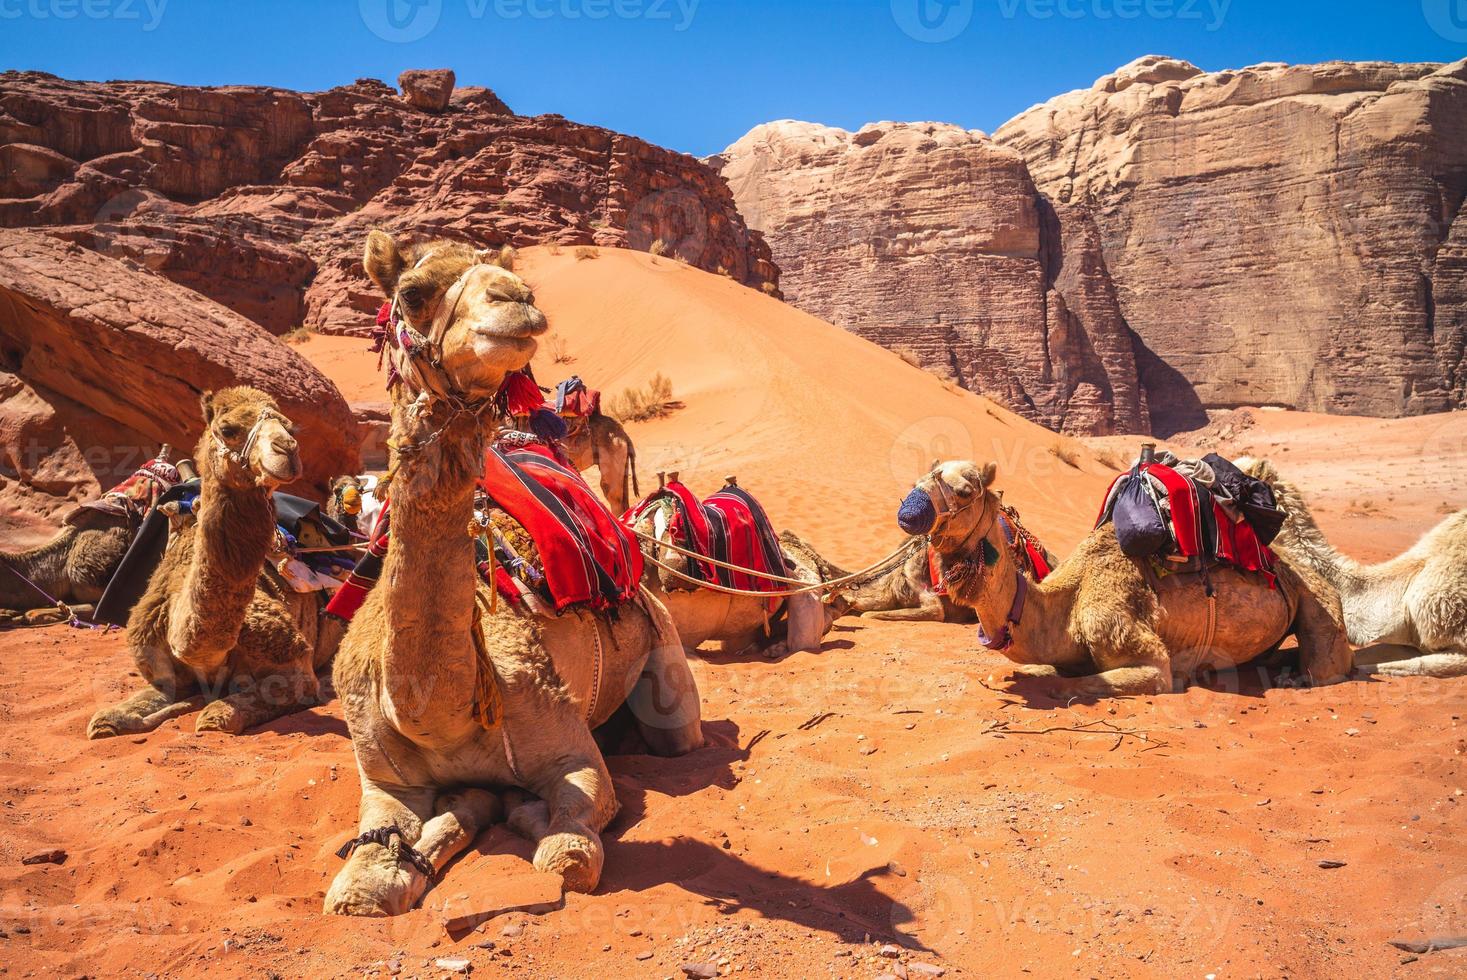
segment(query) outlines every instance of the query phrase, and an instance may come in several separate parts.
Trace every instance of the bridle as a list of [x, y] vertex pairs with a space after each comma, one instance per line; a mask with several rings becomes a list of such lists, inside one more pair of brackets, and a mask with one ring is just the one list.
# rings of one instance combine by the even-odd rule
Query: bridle
[[[990, 637], [980, 621], [978, 628], [979, 643], [987, 649], [999, 652], [1007, 650], [1014, 642], [1012, 629], [1020, 624], [1027, 597], [1029, 582], [1024, 570], [1024, 563], [1017, 556], [1022, 530], [1014, 518], [1012, 529], [1004, 519], [1002, 501], [995, 494], [995, 508], [990, 518], [987, 501], [990, 495], [985, 489], [981, 489], [976, 498], [954, 507], [953, 494], [939, 472], [933, 478], [940, 492], [941, 502], [932, 500], [936, 517], [927, 537], [929, 541], [955, 515], [963, 512], [982, 500], [984, 509], [974, 527], [965, 540], [975, 536], [985, 543], [994, 523], [997, 523], [1011, 553], [1015, 571], [1015, 596], [1004, 625], [996, 635]], [[982, 575], [988, 564], [980, 544], [978, 562], [978, 575]]]
[[230, 461], [244, 468], [248, 468], [250, 456], [267, 421], [275, 420], [288, 429], [291, 423], [283, 414], [273, 409], [264, 408], [249, 431], [240, 450], [231, 449], [217, 432], [213, 433], [215, 439], [218, 444], [216, 452], [219, 457]]

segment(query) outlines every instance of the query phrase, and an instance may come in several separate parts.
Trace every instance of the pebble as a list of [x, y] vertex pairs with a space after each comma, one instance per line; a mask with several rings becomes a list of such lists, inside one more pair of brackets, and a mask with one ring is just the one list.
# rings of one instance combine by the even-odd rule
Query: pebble
[[899, 958], [901, 954], [901, 948], [892, 944], [885, 944], [880, 947], [879, 951], [879, 955], [885, 958], [894, 959]]
[[683, 974], [691, 980], [715, 980], [718, 976], [718, 966], [712, 962], [701, 962], [699, 963], [684, 963], [680, 968]]
[[643, 961], [649, 960], [653, 957], [653, 953], [650, 951], [644, 951], [636, 954], [636, 960]]
[[513, 938], [523, 935], [524, 927], [522, 923], [514, 922], [504, 926], [500, 933], [502, 937]]
[[1347, 866], [1347, 862], [1338, 860], [1328, 859], [1323, 859], [1318, 862], [1318, 866], [1323, 869], [1335, 869]]
[[59, 865], [65, 862], [68, 856], [64, 849], [54, 848], [37, 852], [23, 858], [22, 865], [55, 864]]
[[946, 973], [945, 968], [932, 964], [917, 962], [913, 962], [906, 964], [909, 974], [917, 974], [921, 976], [932, 977], [941, 977]]
[[434, 965], [438, 968], [454, 973], [468, 974], [472, 970], [472, 965], [470, 961], [466, 959], [456, 958], [439, 958], [434, 961]]
[[890, 861], [887, 866], [887, 870], [891, 873], [899, 877], [906, 877], [908, 872], [902, 865], [895, 861]]

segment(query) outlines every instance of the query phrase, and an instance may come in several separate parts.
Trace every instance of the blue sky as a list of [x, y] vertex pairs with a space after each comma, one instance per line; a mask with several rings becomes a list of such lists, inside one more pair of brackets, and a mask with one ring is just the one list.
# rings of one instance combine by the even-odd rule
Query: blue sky
[[1467, 56], [1467, 0], [762, 0], [154, 0], [0, 0], [0, 67], [38, 69], [83, 79], [144, 78], [191, 84], [253, 83], [316, 90], [370, 76], [391, 81], [405, 67], [453, 67], [461, 84], [487, 84], [520, 113], [556, 112], [700, 155], [719, 150], [761, 121], [800, 118], [851, 128], [875, 119], [942, 120], [988, 131], [1037, 102], [1078, 87], [1145, 53], [1169, 54], [1212, 70], [1274, 60], [1298, 63], [1335, 59], [1453, 61]]

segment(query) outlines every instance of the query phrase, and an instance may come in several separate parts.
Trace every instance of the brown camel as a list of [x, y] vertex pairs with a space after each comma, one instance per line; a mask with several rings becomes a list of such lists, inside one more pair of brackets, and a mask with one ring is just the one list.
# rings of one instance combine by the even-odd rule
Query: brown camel
[[[718, 642], [722, 653], [739, 656], [761, 651], [769, 659], [779, 659], [791, 652], [819, 652], [822, 640], [844, 606], [823, 604], [819, 592], [788, 596], [780, 607], [771, 612], [768, 599], [723, 593], [696, 583], [692, 559], [642, 538], [638, 542], [645, 556], [669, 567], [664, 569], [650, 559], [645, 566], [644, 580], [655, 589], [673, 617], [685, 649], [691, 652], [706, 642]], [[819, 570], [824, 563], [814, 548], [790, 531], [780, 533], [780, 542], [787, 569], [781, 574], [812, 584], [824, 581]], [[645, 511], [634, 526], [638, 533], [663, 540], [673, 511], [672, 501], [663, 501]], [[686, 549], [690, 544], [680, 537], [670, 542]], [[776, 582], [772, 588], [784, 591], [792, 586]]]
[[359, 528], [359, 518], [363, 509], [365, 486], [364, 478], [352, 475], [336, 477], [329, 485], [327, 498], [322, 507], [322, 512], [354, 533], [367, 533], [371, 528]]
[[26, 551], [18, 552], [0, 551], [0, 620], [15, 618], [20, 612], [49, 606], [48, 600], [37, 591], [36, 586], [79, 613], [87, 610], [78, 608], [98, 601], [129, 547], [139, 524], [131, 515], [108, 513], [80, 506], [67, 520], [66, 526], [48, 542]]
[[[848, 613], [875, 620], [971, 623], [978, 619], [972, 609], [952, 600], [945, 590], [939, 591], [934, 586], [928, 540], [922, 535], [911, 535], [900, 550], [900, 558], [886, 570], [856, 581], [842, 589], [837, 598]], [[840, 569], [831, 569], [826, 575], [827, 579], [845, 575]]]
[[275, 487], [299, 479], [302, 469], [290, 424], [269, 396], [249, 387], [236, 387], [206, 394], [202, 400], [205, 429], [195, 455], [202, 483], [191, 521], [183, 522], [128, 621], [127, 635], [137, 668], [148, 686], [116, 706], [99, 710], [88, 723], [89, 738], [149, 732], [165, 721], [203, 706], [196, 730], [236, 733], [316, 703], [318, 691], [310, 646], [294, 624], [284, 588], [264, 570], [277, 531], [271, 495]]
[[1449, 677], [1467, 674], [1467, 510], [1452, 514], [1425, 535], [1408, 551], [1387, 562], [1367, 566], [1339, 553], [1323, 536], [1298, 489], [1283, 479], [1268, 461], [1240, 460], [1238, 466], [1271, 485], [1288, 517], [1274, 547], [1298, 563], [1310, 566], [1339, 591], [1350, 642], [1363, 649], [1356, 653], [1356, 663], [1364, 672], [1384, 675]]
[[1159, 577], [1146, 561], [1130, 559], [1121, 551], [1110, 526], [1097, 528], [1041, 583], [1035, 582], [1011, 548], [1005, 529], [1013, 526], [993, 489], [997, 465], [956, 461], [941, 464], [919, 482], [902, 510], [908, 533], [927, 533], [937, 551], [941, 573], [955, 599], [976, 609], [981, 623], [995, 635], [985, 644], [1030, 669], [1019, 672], [1044, 678], [1054, 696], [1089, 698], [1163, 693], [1173, 690], [1173, 676], [1185, 679], [1204, 669], [1227, 669], [1273, 651], [1288, 634], [1297, 634], [1301, 671], [1314, 685], [1341, 681], [1352, 667], [1338, 596], [1313, 570], [1278, 556], [1276, 589], [1263, 576], [1221, 565], [1208, 572], [1215, 596], [1208, 600], [1199, 573], [1173, 572]]
[[613, 785], [591, 732], [626, 701], [649, 748], [662, 755], [684, 754], [703, 744], [696, 686], [669, 613], [647, 590], [615, 616], [585, 612], [543, 619], [494, 599], [476, 574], [473, 543], [467, 535], [498, 392], [507, 374], [527, 365], [547, 324], [526, 284], [492, 258], [459, 243], [435, 242], [405, 251], [387, 234], [374, 230], [367, 240], [363, 265], [416, 337], [411, 355], [395, 344], [388, 349], [402, 381], [392, 389], [391, 545], [378, 583], [354, 617], [337, 656], [334, 677], [356, 753], [362, 787], [358, 837], [324, 901], [327, 913], [394, 915], [413, 908], [438, 872], [497, 816], [499, 801], [489, 787], [522, 787], [540, 798], [511, 808], [509, 824], [536, 842], [535, 868], [561, 875], [569, 890], [590, 891], [597, 885], [605, 857], [599, 834], [619, 808]]
[[574, 465], [583, 472], [594, 466], [598, 468], [599, 486], [613, 514], [622, 515], [640, 495], [636, 470], [636, 448], [620, 421], [598, 412], [578, 420], [568, 420], [568, 434], [561, 444]]

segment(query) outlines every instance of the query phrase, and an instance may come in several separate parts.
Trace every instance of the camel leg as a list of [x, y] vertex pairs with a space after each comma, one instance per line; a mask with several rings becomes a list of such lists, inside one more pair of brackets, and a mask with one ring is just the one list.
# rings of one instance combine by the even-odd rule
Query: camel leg
[[596, 888], [604, 865], [604, 849], [599, 834], [615, 815], [619, 805], [604, 761], [587, 734], [589, 753], [564, 758], [562, 771], [554, 773], [546, 780], [536, 782], [535, 791], [542, 799], [518, 805], [509, 815], [509, 826], [537, 844], [533, 864], [538, 871], [561, 875], [567, 891], [590, 892]]
[[[408, 861], [399, 859], [391, 847], [370, 843], [358, 846], [351, 854], [331, 885], [324, 902], [324, 913], [329, 914], [369, 916], [393, 916], [410, 911], [427, 890], [429, 880]], [[421, 839], [438, 795], [437, 787], [392, 787], [391, 791], [368, 782], [364, 777], [358, 827], [361, 833], [393, 826], [401, 832], [403, 843], [415, 846]], [[452, 835], [445, 822], [436, 832], [446, 840]]]
[[212, 702], [201, 713], [195, 729], [200, 732], [213, 731], [235, 734], [318, 704], [318, 679], [308, 669], [269, 675], [261, 680], [250, 679], [247, 689]]
[[619, 516], [625, 512], [630, 504], [627, 498], [625, 461], [623, 456], [613, 452], [601, 454], [598, 463], [600, 486], [609, 507], [615, 515]]
[[862, 618], [883, 621], [925, 622], [942, 622], [946, 618], [940, 596], [925, 592], [918, 607], [912, 608], [870, 611], [861, 614]]
[[1061, 700], [1134, 696], [1169, 693], [1172, 689], [1170, 654], [1161, 638], [1149, 626], [1133, 623], [1116, 635], [1109, 634], [1089, 644], [1093, 660], [1099, 665], [1118, 664], [1091, 675], [1073, 678], [1058, 676], [1047, 682], [1047, 686], [1054, 696]]
[[1467, 654], [1456, 652], [1423, 653], [1415, 647], [1383, 644], [1361, 649], [1356, 655], [1356, 672], [1362, 676], [1426, 676], [1438, 678], [1447, 678], [1467, 675]]
[[696, 681], [681, 644], [674, 639], [655, 645], [626, 700], [649, 750], [654, 754], [666, 757], [683, 755], [699, 748], [704, 744], [701, 722], [701, 706]]
[[90, 739], [96, 739], [151, 732], [168, 720], [203, 707], [205, 699], [201, 696], [180, 700], [164, 691], [150, 685], [115, 706], [98, 710], [89, 721], [86, 735]]
[[1321, 584], [1318, 591], [1302, 580], [1297, 589], [1299, 597], [1294, 627], [1298, 642], [1300, 666], [1303, 673], [1314, 686], [1337, 683], [1348, 679], [1353, 669], [1354, 657], [1347, 639], [1340, 599], [1336, 593]]

